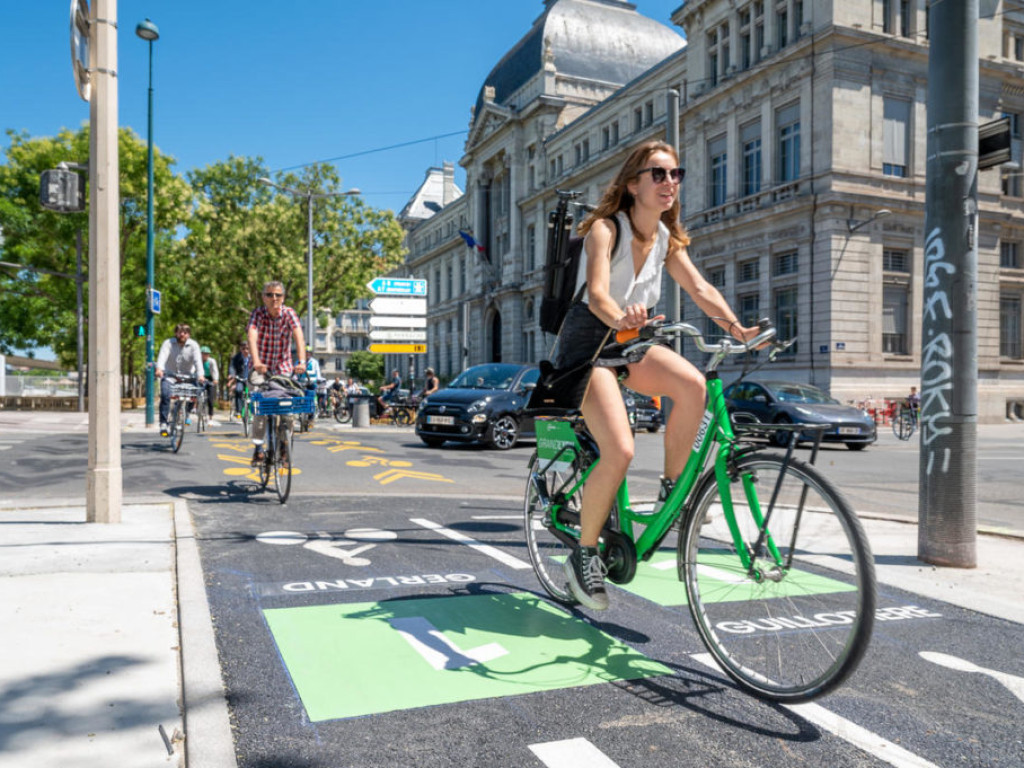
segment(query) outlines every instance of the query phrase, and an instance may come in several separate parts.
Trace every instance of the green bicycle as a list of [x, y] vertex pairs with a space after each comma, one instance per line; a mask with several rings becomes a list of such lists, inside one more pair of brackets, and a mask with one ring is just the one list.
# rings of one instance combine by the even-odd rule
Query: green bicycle
[[[762, 698], [786, 702], [808, 701], [835, 689], [855, 670], [867, 649], [873, 626], [876, 598], [873, 559], [860, 522], [840, 492], [810, 464], [794, 457], [795, 432], [784, 455], [766, 450], [764, 440], [752, 440], [758, 425], [743, 425], [742, 440], [733, 430], [717, 368], [724, 359], [770, 343], [766, 356], [770, 360], [789, 344], [774, 342], [775, 329], [762, 320], [762, 332], [746, 346], [727, 339], [708, 345], [695, 327], [681, 322], [643, 328], [638, 339], [622, 345], [622, 356], [678, 334], [691, 337], [700, 351], [711, 354], [706, 365], [707, 405], [688, 464], [659, 511], [643, 511], [632, 504], [624, 479], [599, 542], [610, 582], [625, 584], [637, 576], [638, 563], [657, 557], [651, 568], [672, 567], [671, 556], [658, 551], [671, 532], [676, 532], [675, 567], [702, 642], [723, 669], [739, 686]], [[570, 606], [576, 602], [564, 575], [563, 562], [578, 544], [582, 488], [599, 459], [598, 447], [577, 411], [542, 411], [536, 417], [537, 450], [530, 461], [524, 515], [527, 548], [535, 572], [544, 589], [555, 599]]]

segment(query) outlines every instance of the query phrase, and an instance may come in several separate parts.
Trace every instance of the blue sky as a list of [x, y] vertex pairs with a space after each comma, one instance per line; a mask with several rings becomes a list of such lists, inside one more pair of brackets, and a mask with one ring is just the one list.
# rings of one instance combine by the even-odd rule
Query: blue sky
[[[211, 0], [121, 0], [118, 4], [119, 122], [146, 138], [147, 43], [135, 36], [135, 24], [147, 17], [159, 27], [161, 37], [154, 45], [154, 144], [177, 160], [176, 170], [183, 172], [234, 156], [262, 156], [271, 171], [366, 152], [336, 162], [346, 187], [358, 187], [369, 204], [398, 211], [415, 191], [430, 166], [460, 159], [472, 106], [486, 74], [543, 12], [543, 0], [296, 0], [289, 2]], [[43, 137], [88, 121], [88, 106], [75, 91], [70, 61], [68, 0], [6, 0], [0, 31], [0, 146], [8, 146], [7, 128]], [[639, 12], [666, 24], [683, 0], [635, 0]]]

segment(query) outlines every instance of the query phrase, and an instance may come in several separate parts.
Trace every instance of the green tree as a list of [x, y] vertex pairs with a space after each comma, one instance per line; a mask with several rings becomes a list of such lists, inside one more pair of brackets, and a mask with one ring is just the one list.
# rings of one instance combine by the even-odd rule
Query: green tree
[[[88, 188], [85, 212], [65, 214], [44, 210], [39, 203], [40, 173], [63, 162], [85, 164], [89, 157], [89, 128], [85, 125], [77, 131], [63, 129], [54, 137], [32, 138], [26, 134], [7, 131], [10, 142], [0, 166], [0, 226], [3, 232], [3, 261], [69, 274], [76, 272], [76, 233], [82, 232], [84, 272], [88, 273]], [[0, 351], [18, 347], [51, 346], [63, 364], [70, 366], [76, 355], [75, 280], [31, 271], [0, 268]], [[120, 242], [122, 370], [140, 373], [145, 360], [141, 340], [133, 340], [131, 326], [144, 321], [147, 170], [146, 144], [129, 128], [120, 129], [118, 135], [120, 203], [119, 214]], [[157, 253], [168, 250], [174, 232], [187, 216], [188, 186], [172, 172], [173, 159], [154, 150], [154, 226], [157, 237]]]
[[347, 366], [347, 373], [358, 381], [365, 383], [372, 381], [378, 384], [382, 382], [384, 377], [384, 360], [383, 356], [364, 351], [354, 351], [350, 357]]
[[[210, 345], [219, 356], [227, 352], [242, 334], [251, 309], [262, 304], [259, 293], [267, 280], [280, 280], [285, 286], [287, 304], [305, 318], [307, 305], [307, 213], [304, 198], [288, 195], [258, 181], [269, 176], [261, 158], [232, 157], [188, 174], [193, 193], [192, 212], [184, 239], [180, 240], [177, 281], [189, 287], [178, 296], [173, 309], [188, 316], [202, 342]], [[368, 207], [359, 197], [338, 195], [314, 199], [314, 296], [317, 313], [333, 314], [352, 305], [356, 299], [370, 295], [364, 285], [374, 276], [388, 272], [401, 263], [403, 231], [392, 213]], [[340, 180], [333, 166], [321, 164], [308, 167], [302, 174], [278, 174], [274, 183], [299, 191], [313, 188], [318, 193], [340, 192]]]

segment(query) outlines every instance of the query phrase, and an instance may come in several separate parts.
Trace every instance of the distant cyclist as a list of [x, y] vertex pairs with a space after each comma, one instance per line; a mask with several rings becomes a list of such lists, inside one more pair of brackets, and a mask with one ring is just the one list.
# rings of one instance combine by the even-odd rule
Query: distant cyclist
[[914, 421], [917, 420], [920, 409], [921, 399], [916, 386], [911, 386], [910, 393], [906, 399], [905, 404], [913, 416]]
[[245, 341], [239, 344], [237, 353], [233, 356], [229, 364], [228, 388], [233, 393], [233, 397], [236, 417], [241, 418], [244, 405], [244, 387], [252, 367], [248, 345]]
[[214, 413], [214, 408], [219, 380], [219, 367], [215, 358], [212, 357], [210, 346], [203, 345], [200, 349], [202, 358], [203, 372], [206, 380], [205, 385], [208, 414], [212, 424]]
[[425, 398], [439, 390], [439, 382], [432, 367], [428, 367], [425, 372], [425, 378], [424, 387], [420, 394], [421, 398]]
[[400, 390], [402, 381], [399, 372], [396, 368], [392, 373], [388, 384], [381, 386], [379, 395], [377, 401], [379, 408], [379, 413], [382, 414], [387, 410], [388, 403], [396, 399]]
[[195, 377], [199, 386], [205, 384], [201, 350], [197, 342], [192, 339], [190, 326], [186, 323], [179, 323], [175, 328], [174, 337], [166, 339], [159, 350], [154, 372], [155, 376], [161, 380], [159, 410], [160, 434], [164, 437], [169, 436], [168, 419], [171, 395], [176, 378]]
[[[263, 286], [263, 305], [252, 311], [247, 326], [247, 335], [252, 364], [251, 384], [255, 387], [261, 387], [269, 375], [291, 375], [293, 371], [291, 346], [294, 339], [300, 368], [305, 366], [305, 340], [299, 319], [294, 310], [284, 304], [285, 291], [282, 282], [270, 281]], [[263, 447], [266, 430], [266, 416], [255, 416], [253, 423], [253, 435], [254, 451], [252, 459], [253, 466], [257, 466], [264, 461]], [[286, 432], [290, 432], [293, 426], [293, 416], [284, 414], [279, 421]]]

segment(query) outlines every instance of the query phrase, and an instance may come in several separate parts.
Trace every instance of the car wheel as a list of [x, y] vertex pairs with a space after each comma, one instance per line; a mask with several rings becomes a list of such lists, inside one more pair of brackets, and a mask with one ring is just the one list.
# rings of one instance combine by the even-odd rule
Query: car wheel
[[497, 418], [489, 427], [487, 442], [490, 447], [500, 450], [507, 450], [512, 448], [517, 441], [519, 429], [517, 421], [513, 415], [506, 414]]
[[[793, 434], [793, 430], [783, 429], [772, 432], [770, 439], [771, 443], [778, 447], [787, 447]], [[775, 420], [774, 424], [791, 424], [792, 420], [788, 416], [782, 415]]]
[[432, 448], [438, 448], [442, 446], [445, 441], [443, 438], [430, 438], [421, 436], [421, 440], [427, 447]]
[[859, 451], [865, 449], [869, 443], [846, 443], [846, 445], [850, 450]]

